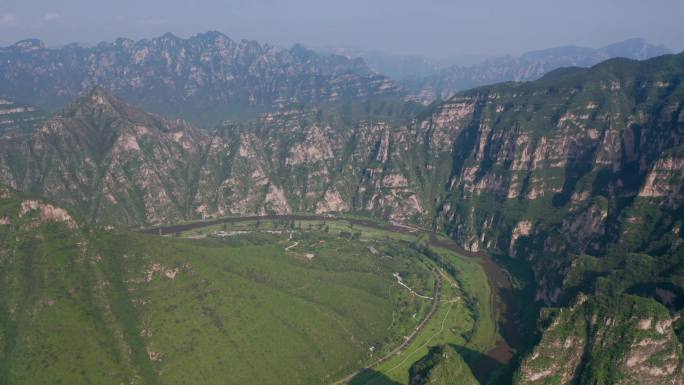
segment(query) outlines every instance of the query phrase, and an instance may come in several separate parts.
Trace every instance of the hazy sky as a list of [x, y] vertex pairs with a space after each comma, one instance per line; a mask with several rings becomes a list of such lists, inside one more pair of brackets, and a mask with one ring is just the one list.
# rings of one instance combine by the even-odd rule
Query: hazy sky
[[397, 53], [413, 53], [436, 57], [481, 54], [519, 53], [528, 50], [571, 44], [596, 47], [633, 37], [643, 37], [654, 43], [663, 44], [676, 51], [684, 50], [684, 0], [360, 0], [237, 0], [229, 1], [207, 0], [191, 1], [167, 0], [0, 0], [0, 45], [9, 45], [20, 39], [36, 37], [53, 46], [75, 41], [92, 43], [121, 36], [137, 39], [157, 36], [169, 31], [184, 37], [209, 30], [219, 30], [234, 39], [248, 38], [280, 46], [288, 46], [297, 41], [309, 46], [351, 46]]

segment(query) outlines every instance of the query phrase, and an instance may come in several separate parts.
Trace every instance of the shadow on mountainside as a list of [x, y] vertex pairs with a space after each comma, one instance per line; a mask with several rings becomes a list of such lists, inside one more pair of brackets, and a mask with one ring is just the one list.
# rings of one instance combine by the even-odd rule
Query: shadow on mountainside
[[511, 383], [511, 377], [509, 372], [508, 365], [497, 360], [488, 355], [463, 346], [451, 345], [461, 356], [470, 368], [473, 374], [480, 384], [485, 385], [492, 384], [503, 385], [507, 385]]
[[367, 369], [353, 378], [353, 379], [348, 382], [348, 385], [401, 385], [401, 384], [392, 380], [383, 374], [371, 369]]

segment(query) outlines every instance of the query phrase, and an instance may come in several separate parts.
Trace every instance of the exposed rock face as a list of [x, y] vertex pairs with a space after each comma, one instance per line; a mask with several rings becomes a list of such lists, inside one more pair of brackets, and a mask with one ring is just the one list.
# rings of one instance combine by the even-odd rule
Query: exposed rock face
[[336, 189], [332, 188], [326, 192], [322, 200], [317, 204], [316, 209], [316, 213], [343, 212], [349, 211], [349, 207], [347, 203], [343, 200], [340, 194]]
[[43, 223], [51, 222], [51, 221], [64, 223], [68, 228], [73, 229], [77, 227], [75, 220], [70, 215], [67, 211], [62, 208], [51, 205], [51, 204], [40, 202], [36, 200], [23, 200], [20, 205], [19, 217], [24, 217], [33, 213], [38, 212], [35, 224], [39, 225]]
[[[560, 70], [536, 82], [493, 86], [465, 92], [428, 110], [386, 101], [326, 109], [284, 109], [263, 115], [254, 121], [226, 123], [214, 132], [201, 131], [181, 121], [170, 121], [148, 115], [96, 90], [48, 122], [33, 135], [7, 136], [0, 142], [0, 180], [22, 190], [43, 194], [81, 210], [91, 221], [111, 221], [133, 225], [167, 222], [210, 215], [350, 211], [398, 221], [412, 221], [442, 229], [468, 250], [497, 249], [532, 260], [539, 285], [538, 297], [551, 304], [563, 298], [560, 291], [573, 254], [601, 255], [617, 247], [626, 252], [648, 252], [665, 235], [676, 238], [681, 224], [683, 105], [684, 54], [637, 62], [617, 58], [590, 69]], [[683, 241], [669, 241], [670, 252], [681, 252]]]
[[637, 38], [613, 44], [597, 49], [572, 46], [560, 47], [525, 53], [518, 57], [509, 56], [488, 60], [482, 63], [466, 67], [456, 65], [443, 69], [432, 75], [407, 81], [407, 87], [413, 91], [412, 98], [426, 102], [430, 102], [439, 99], [447, 99], [459, 91], [480, 86], [509, 81], [526, 81], [535, 80], [558, 68], [575, 66], [580, 67], [590, 67], [608, 59], [619, 57], [642, 60], [671, 53], [671, 51], [662, 46], [656, 46]]
[[622, 296], [615, 298], [590, 298], [582, 295], [575, 305], [570, 308], [560, 310], [544, 333], [541, 342], [523, 362], [516, 376], [515, 384], [585, 384], [604, 383], [627, 384], [684, 384], [684, 364], [682, 348], [672, 328], [673, 319], [666, 309], [652, 300], [629, 296]]
[[[677, 227], [682, 201], [682, 136], [684, 132], [683, 89], [674, 85], [683, 75], [684, 55], [662, 57], [639, 63], [620, 59], [611, 60], [591, 69], [562, 70], [533, 83], [492, 86], [460, 94], [437, 108], [423, 125], [439, 138], [440, 148], [450, 149], [445, 193], [439, 199], [438, 223], [467, 249], [474, 250], [495, 248], [533, 260], [540, 287], [540, 297], [552, 302], [558, 299], [556, 291], [567, 268], [566, 255], [586, 253], [600, 256], [616, 246], [627, 252], [646, 250], [647, 245]], [[681, 250], [681, 242], [673, 242], [673, 250]]]
[[401, 159], [402, 148], [393, 146], [396, 141], [407, 142], [406, 132], [392, 131], [386, 123], [373, 124], [362, 122], [344, 129], [320, 119], [316, 110], [287, 110], [268, 114], [249, 124], [228, 124], [214, 133], [197, 129], [182, 121], [169, 121], [143, 112], [109, 95], [101, 87], [96, 89], [48, 121], [36, 132], [20, 135], [7, 135], [0, 140], [0, 180], [15, 188], [49, 196], [78, 210], [92, 221], [136, 225], [168, 222], [205, 216], [236, 214], [284, 214], [296, 211], [338, 212], [353, 210], [366, 211], [389, 218], [406, 220], [420, 218], [425, 212], [412, 182], [391, 164]]
[[[349, 123], [340, 118], [340, 111], [302, 110], [284, 110], [267, 114], [248, 124], [228, 123], [220, 131], [221, 141], [236, 150], [221, 163], [231, 171], [225, 173], [225, 179], [213, 179], [205, 181], [218, 187], [201, 187], [196, 203], [206, 203], [208, 212], [222, 214], [241, 210], [233, 204], [237, 202], [249, 212], [260, 212], [259, 205], [268, 200], [280, 203], [271, 205], [265, 203], [268, 212], [313, 211], [320, 213], [353, 211], [364, 212], [391, 219], [411, 220], [424, 218], [426, 212], [419, 194], [421, 187], [412, 174], [407, 174], [402, 168], [410, 160], [405, 156], [411, 140], [410, 134], [383, 121], [375, 122], [362, 118]], [[218, 191], [218, 199], [207, 198], [203, 192]], [[210, 150], [209, 160], [215, 156]]]
[[667, 205], [676, 205], [680, 203], [684, 193], [681, 188], [684, 183], [684, 156], [680, 153], [673, 152], [673, 153], [664, 154], [655, 164], [648, 174], [646, 180], [639, 193], [639, 197], [660, 198], [664, 199]]
[[511, 235], [511, 239], [509, 247], [509, 255], [515, 255], [514, 253], [516, 241], [522, 236], [530, 236], [532, 228], [532, 224], [529, 220], [524, 220], [517, 223], [513, 230]]
[[397, 87], [387, 78], [373, 73], [362, 60], [350, 60], [342, 56], [321, 56], [300, 46], [281, 51], [253, 41], [236, 42], [217, 32], [209, 32], [185, 39], [169, 34], [153, 39], [137, 41], [118, 39], [113, 43], [101, 43], [94, 47], [71, 44], [59, 49], [48, 49], [40, 41], [22, 41], [12, 46], [0, 49], [0, 96], [11, 97], [30, 102], [47, 109], [60, 108], [94, 86], [99, 84], [111, 92], [151, 111], [174, 117], [183, 117], [199, 124], [213, 125], [226, 118], [253, 114], [289, 103], [321, 103], [397, 94]]
[[143, 113], [109, 96], [101, 89], [96, 89], [69, 108], [44, 124], [39, 130], [25, 135], [5, 136], [0, 142], [2, 158], [0, 170], [1, 179], [11, 186], [21, 190], [40, 193], [77, 209], [90, 220], [132, 223], [168, 221], [183, 215], [188, 204], [185, 196], [192, 194], [186, 181], [196, 175], [208, 135], [181, 121], [173, 122]]

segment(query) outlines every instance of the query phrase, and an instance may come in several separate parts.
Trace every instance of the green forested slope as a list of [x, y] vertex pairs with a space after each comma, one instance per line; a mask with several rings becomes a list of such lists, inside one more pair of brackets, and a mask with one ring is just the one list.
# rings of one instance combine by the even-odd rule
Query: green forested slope
[[285, 235], [256, 234], [231, 240], [182, 240], [90, 228], [61, 208], [41, 200], [27, 197], [2, 187], [0, 199], [0, 283], [3, 289], [0, 298], [0, 376], [2, 384], [55, 383], [159, 383], [320, 384], [336, 379], [365, 364], [373, 352], [383, 352], [398, 343], [428, 310], [430, 304], [397, 284], [392, 272], [400, 272], [416, 290], [431, 293], [434, 277], [416, 252], [396, 244], [373, 242], [375, 250], [394, 257], [383, 258], [370, 252], [367, 245], [322, 233], [299, 239], [296, 248], [284, 249], [292, 243]]

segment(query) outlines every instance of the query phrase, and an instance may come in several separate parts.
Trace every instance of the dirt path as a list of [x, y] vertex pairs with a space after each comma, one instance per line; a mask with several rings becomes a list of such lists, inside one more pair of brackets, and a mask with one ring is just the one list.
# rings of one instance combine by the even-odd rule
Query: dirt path
[[[433, 334], [421, 345], [415, 349], [410, 353], [400, 362], [383, 373], [384, 374], [388, 373], [400, 367], [405, 364], [407, 360], [413, 356], [416, 352], [430, 344], [430, 342], [443, 332], [444, 332], [444, 326], [449, 315], [454, 306], [454, 303], [459, 300], [457, 299], [453, 299], [446, 302], [450, 305], [447, 311], [442, 319], [439, 330]], [[441, 270], [439, 270], [440, 276], [444, 276], [446, 283], [451, 283], [453, 288], [453, 283], [449, 277]], [[383, 376], [379, 373], [377, 376], [364, 384], [364, 385], [368, 385], [373, 383]], [[397, 354], [401, 353], [400, 350]], [[440, 283], [440, 289], [441, 287], [441, 281]]]
[[[497, 326], [501, 328], [503, 340], [499, 341], [496, 346], [485, 353], [485, 358], [475, 363], [472, 369], [478, 378], [486, 378], [497, 366], [507, 364], [513, 356], [513, 347], [521, 346], [521, 337], [515, 325], [516, 303], [509, 278], [503, 270], [488, 254], [480, 252], [476, 253], [465, 250], [453, 241], [444, 239], [438, 239], [436, 234], [428, 229], [415, 226], [396, 223], [388, 224], [379, 223], [371, 220], [357, 219], [338, 217], [328, 217], [316, 215], [273, 215], [269, 216], [255, 216], [226, 218], [147, 229], [143, 233], [165, 235], [223, 223], [233, 223], [256, 220], [281, 219], [289, 221], [295, 220], [346, 221], [353, 224], [387, 231], [408, 234], [415, 234], [424, 233], [429, 235], [428, 246], [443, 248], [477, 261], [483, 268], [493, 292], [493, 314], [497, 315]], [[395, 355], [410, 343], [412, 338], [403, 343], [387, 355], [369, 367], [375, 366], [385, 361]], [[433, 307], [428, 315], [419, 326], [420, 329], [435, 312], [440, 293], [436, 293]], [[366, 368], [363, 368], [335, 384], [339, 384], [349, 380]], [[412, 332], [411, 337], [415, 336], [419, 330]]]
[[369, 365], [363, 368], [357, 370], [332, 384], [337, 385], [345, 384], [352, 380], [352, 379], [365, 371], [381, 364], [401, 353], [403, 349], [404, 349], [410, 345], [418, 334], [427, 324], [435, 314], [439, 304], [441, 292], [441, 278], [434, 270], [433, 273], [436, 281], [434, 297], [430, 310], [427, 315], [419, 324], [409, 336], [405, 337], [404, 342], [389, 352], [384, 356], [373, 362]]
[[431, 297], [422, 295], [416, 292], [410, 287], [404, 283], [399, 273], [393, 273], [393, 276], [397, 279], [397, 283], [402, 286], [409, 290], [412, 294], [416, 296], [425, 299], [432, 300], [435, 298]]

